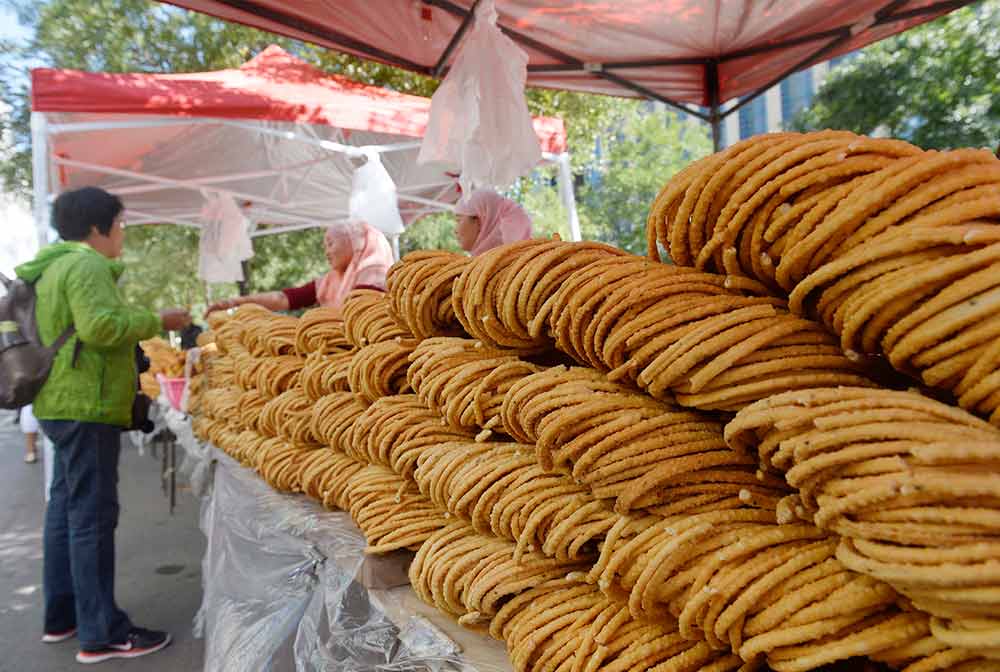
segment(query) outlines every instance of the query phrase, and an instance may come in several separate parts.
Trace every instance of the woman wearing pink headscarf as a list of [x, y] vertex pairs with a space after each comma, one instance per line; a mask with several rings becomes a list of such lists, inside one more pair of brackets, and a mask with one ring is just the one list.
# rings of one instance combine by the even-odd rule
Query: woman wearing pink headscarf
[[504, 244], [532, 238], [532, 225], [530, 217], [515, 201], [504, 197], [491, 190], [482, 189], [474, 191], [467, 201], [457, 206], [455, 212], [457, 219], [455, 234], [461, 248], [475, 256]]
[[324, 237], [325, 251], [331, 270], [322, 276], [301, 286], [220, 301], [209, 306], [207, 313], [217, 310], [231, 308], [244, 303], [255, 303], [272, 310], [293, 310], [320, 305], [325, 307], [340, 308], [347, 294], [353, 289], [362, 288], [385, 290], [386, 274], [394, 260], [391, 246], [383, 234], [366, 222], [349, 222], [330, 226]]

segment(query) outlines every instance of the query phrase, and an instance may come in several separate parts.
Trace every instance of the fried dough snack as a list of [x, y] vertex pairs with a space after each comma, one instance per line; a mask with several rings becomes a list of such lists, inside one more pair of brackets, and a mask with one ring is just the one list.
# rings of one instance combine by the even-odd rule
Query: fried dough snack
[[753, 295], [764, 291], [756, 282], [660, 265], [634, 257], [597, 260], [563, 283], [551, 300], [552, 310], [548, 325], [558, 348], [582, 363], [608, 371], [609, 379], [632, 382], [657, 399], [674, 399], [682, 405], [707, 410], [733, 411], [775, 392], [829, 385], [867, 385], [858, 363], [847, 358], [837, 347], [834, 339], [813, 322], [789, 314], [777, 299]]
[[268, 437], [281, 437], [290, 442], [310, 446], [322, 445], [312, 431], [312, 411], [313, 403], [300, 388], [296, 387], [285, 392], [267, 402], [260, 414], [259, 424], [260, 432]]
[[[155, 378], [156, 373], [169, 377], [183, 377], [186, 358], [186, 353], [175, 348], [162, 338], [156, 337], [139, 342], [140, 347], [150, 362], [148, 372]], [[159, 395], [153, 395], [154, 399]]]
[[[904, 663], [923, 655], [915, 645], [931, 633], [928, 616], [897, 607], [898, 594], [884, 582], [850, 570], [836, 558], [838, 539], [808, 523], [778, 524], [774, 512], [761, 509], [731, 509], [673, 516], [647, 524], [644, 530], [628, 538], [619, 534], [628, 516], [608, 534], [599, 561], [590, 572], [589, 580], [627, 601], [631, 615], [655, 620], [676, 616], [681, 634], [689, 638], [704, 638], [713, 649], [729, 647], [747, 662], [766, 655], [769, 667], [779, 672], [802, 672], [858, 655]], [[949, 648], [943, 642], [933, 641], [931, 653]]]
[[295, 354], [304, 357], [312, 353], [332, 354], [337, 352], [350, 350], [351, 346], [346, 337], [340, 310], [326, 307], [318, 307], [305, 312], [298, 321], [295, 336]]
[[353, 424], [350, 446], [345, 447], [348, 455], [357, 460], [368, 463], [388, 467], [405, 479], [411, 479], [419, 457], [427, 448], [437, 444], [455, 441], [470, 441], [474, 438], [472, 432], [447, 426], [437, 414], [427, 409], [414, 394], [383, 397], [377, 400], [362, 413]]
[[760, 665], [745, 665], [743, 660], [730, 653], [712, 649], [706, 643], [689, 640], [680, 634], [673, 619], [650, 621], [633, 618], [624, 605], [608, 598], [594, 587], [573, 578], [551, 580], [525, 591], [508, 602], [490, 622], [490, 635], [505, 642], [515, 670], [521, 672], [548, 669], [612, 670], [642, 672], [649, 670], [679, 670], [748, 671], [759, 669]]
[[236, 376], [237, 369], [234, 357], [238, 356], [235, 354], [230, 354], [220, 355], [212, 358], [206, 363], [205, 374], [211, 387], [215, 389], [220, 389], [226, 387], [233, 387], [237, 385]]
[[543, 320], [549, 313], [548, 300], [564, 280], [593, 260], [625, 254], [621, 250], [599, 243], [581, 243], [569, 244], [556, 240], [536, 239], [500, 246], [472, 260], [454, 283], [452, 299], [455, 314], [467, 333], [491, 347], [530, 350], [543, 350], [551, 347], [551, 341], [543, 331], [529, 329], [532, 321]]
[[452, 285], [471, 260], [467, 256], [443, 251], [417, 251], [411, 253], [390, 268], [387, 277], [387, 284], [390, 313], [398, 324], [419, 339], [440, 336], [460, 335], [463, 331], [452, 306]]
[[353, 437], [354, 421], [365, 412], [365, 408], [351, 392], [336, 392], [322, 397], [313, 404], [311, 412], [311, 427], [313, 435], [323, 444], [346, 455], [351, 454]]
[[354, 473], [347, 479], [347, 487], [344, 494], [352, 518], [364, 534], [368, 544], [364, 553], [381, 554], [404, 548], [415, 550], [436, 532], [448, 526], [447, 514], [442, 513], [408, 481], [382, 466], [368, 465]]
[[818, 133], [758, 135], [691, 165], [668, 182], [652, 206], [647, 227], [650, 257], [659, 258], [657, 243], [667, 249], [676, 263], [755, 278], [779, 295], [787, 295], [792, 313], [815, 316], [839, 337], [841, 349], [849, 355], [884, 356], [895, 369], [920, 379], [924, 384], [951, 391], [960, 406], [1000, 424], [1000, 346], [993, 347], [1000, 328], [1000, 161], [988, 150], [923, 151], [897, 140], [867, 138], [842, 132], [826, 131]]
[[210, 418], [224, 423], [238, 416], [239, 405], [241, 390], [234, 388], [222, 388], [220, 389], [211, 389], [204, 394], [204, 401], [205, 415]]
[[564, 578], [568, 572], [585, 570], [586, 564], [555, 560], [536, 552], [527, 553], [518, 564], [514, 559], [515, 546], [511, 541], [478, 535], [466, 522], [452, 522], [430, 535], [419, 549], [409, 569], [410, 583], [419, 598], [458, 619], [462, 625], [486, 625], [499, 611], [506, 601], [533, 587], [555, 579]]
[[307, 463], [308, 458], [318, 450], [324, 450], [314, 445], [303, 445], [290, 442], [280, 437], [266, 439], [262, 442], [255, 455], [255, 468], [261, 476], [270, 486], [279, 491], [286, 492], [301, 492], [303, 465]]
[[[258, 386], [257, 374], [260, 366], [269, 358], [257, 358], [244, 351], [228, 355], [224, 358], [233, 362], [233, 381], [238, 388], [244, 391], [255, 390]], [[232, 385], [212, 379], [212, 383], [214, 388], [228, 387]]]
[[238, 399], [237, 414], [238, 424], [241, 429], [246, 430], [251, 430], [255, 432], [260, 432], [260, 427], [259, 423], [261, 414], [265, 406], [271, 398], [265, 396], [255, 389], [251, 389], [242, 393]]
[[636, 384], [652, 396], [698, 409], [733, 411], [776, 392], [830, 385], [869, 385], [859, 372], [861, 364], [843, 355], [833, 338], [817, 324], [790, 314], [780, 300], [767, 296], [767, 287], [747, 278], [718, 276], [683, 268], [669, 267], [593, 244], [535, 240], [503, 246], [473, 260], [455, 283], [453, 297], [456, 313], [469, 333], [491, 347], [541, 351], [552, 345], [581, 363], [609, 372], [609, 378]]
[[401, 341], [394, 340], [375, 343], [364, 347], [354, 353], [348, 371], [348, 382], [351, 390], [363, 403], [370, 404], [379, 398], [408, 392], [410, 387], [407, 381], [407, 370], [409, 366], [409, 358], [416, 344], [412, 341]]
[[500, 411], [504, 398], [515, 382], [525, 376], [542, 370], [542, 367], [523, 361], [507, 350], [498, 350], [483, 346], [478, 341], [467, 339], [439, 337], [426, 339], [417, 345], [410, 357], [410, 364], [407, 374], [408, 383], [420, 400], [443, 417], [450, 426], [467, 429], [483, 428], [482, 438], [486, 438], [494, 431], [510, 434], [503, 425]]
[[920, 156], [920, 149], [902, 141], [865, 138], [846, 131], [825, 131], [814, 133], [777, 133], [755, 136], [690, 165], [669, 181], [653, 203], [647, 223], [649, 256], [659, 260], [658, 242], [677, 264], [721, 273], [753, 277], [776, 288], [775, 271], [783, 251], [791, 249], [795, 237], [787, 230], [801, 220], [816, 216], [845, 195], [860, 188], [867, 176], [895, 163], [900, 158]]
[[791, 307], [798, 312], [814, 311], [840, 339], [844, 350], [883, 355], [894, 368], [917, 376], [927, 385], [951, 390], [960, 406], [1000, 424], [1000, 360], [996, 337], [1000, 318], [1000, 186], [995, 198], [971, 202], [969, 206], [993, 208], [996, 217], [955, 225], [943, 225], [951, 208], [893, 227], [823, 266], [797, 284], [791, 295]]
[[305, 360], [295, 355], [285, 355], [261, 358], [254, 368], [255, 388], [269, 398], [274, 398], [283, 393], [298, 387]]
[[932, 632], [937, 639], [956, 647], [997, 649], [1000, 621], [1000, 431], [965, 412], [914, 393], [844, 388], [778, 395], [744, 409], [726, 428], [726, 437], [733, 449], [745, 454], [756, 452], [764, 467], [786, 471], [787, 481], [799, 490], [778, 508], [781, 521], [803, 518], [842, 536], [836, 556], [848, 568], [887, 582], [909, 598], [916, 607], [933, 615]]
[[355, 348], [362, 348], [368, 345], [401, 338], [413, 338], [412, 333], [398, 325], [389, 312], [389, 300], [385, 293], [376, 290], [364, 289], [351, 290], [345, 299], [343, 307], [344, 330], [347, 341]]
[[295, 317], [267, 312], [254, 312], [249, 313], [242, 321], [243, 330], [242, 335], [242, 342], [253, 356], [260, 357], [287, 355], [295, 355], [295, 340], [299, 319]]
[[335, 450], [319, 449], [314, 451], [302, 461], [300, 479], [302, 490], [305, 494], [319, 502], [327, 509], [347, 510], [349, 506], [347, 495], [349, 484], [354, 475], [363, 469], [364, 465]]
[[586, 486], [597, 497], [614, 499], [614, 509], [620, 513], [671, 504], [688, 496], [714, 496], [719, 500], [741, 496], [764, 503], [775, 502], [787, 491], [780, 478], [756, 476], [756, 460], [729, 450], [723, 439], [721, 425], [707, 415], [674, 407], [616, 383], [609, 382], [602, 373], [588, 369], [557, 367], [525, 377], [515, 383], [507, 394], [502, 408], [503, 422], [517, 441], [534, 445], [539, 465], [545, 470], [568, 469], [576, 482]]
[[562, 475], [547, 473], [539, 467], [533, 456], [534, 446], [511, 443], [465, 443], [455, 442], [431, 446], [420, 456], [414, 478], [423, 493], [437, 506], [469, 522], [478, 533], [500, 537], [517, 542], [514, 558], [519, 561], [527, 551], [540, 550], [546, 555], [561, 560], [579, 560], [594, 556], [597, 543], [619, 518], [590, 494], [588, 490]]
[[332, 393], [349, 391], [348, 375], [354, 354], [353, 351], [338, 351], [331, 353], [314, 352], [307, 357], [303, 365], [300, 378], [301, 385], [307, 396], [315, 402], [324, 396]]
[[256, 468], [257, 458], [258, 454], [264, 444], [269, 438], [252, 430], [245, 430], [237, 435], [234, 446], [232, 450], [225, 450], [229, 455], [245, 466], [252, 468]]

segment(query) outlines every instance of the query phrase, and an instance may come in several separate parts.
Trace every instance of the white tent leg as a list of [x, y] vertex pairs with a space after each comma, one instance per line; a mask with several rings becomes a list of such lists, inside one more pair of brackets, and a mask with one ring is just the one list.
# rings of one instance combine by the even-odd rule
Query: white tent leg
[[49, 242], [49, 225], [50, 207], [48, 201], [49, 192], [48, 147], [47, 121], [44, 113], [32, 112], [30, 120], [32, 139], [32, 157], [33, 191], [34, 202], [33, 211], [39, 248], [46, 246]]
[[390, 237], [390, 240], [392, 248], [394, 261], [400, 261], [399, 236], [395, 235]]
[[571, 241], [577, 242], [582, 240], [578, 215], [572, 181], [572, 177], [569, 153], [564, 153], [558, 156], [558, 186], [562, 200], [567, 212], [570, 237]]

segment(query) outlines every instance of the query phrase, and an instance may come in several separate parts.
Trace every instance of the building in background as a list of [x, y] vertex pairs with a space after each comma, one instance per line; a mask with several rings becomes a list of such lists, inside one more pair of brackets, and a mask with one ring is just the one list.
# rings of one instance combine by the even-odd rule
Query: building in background
[[[741, 140], [757, 134], [783, 130], [801, 110], [809, 105], [829, 71], [840, 63], [853, 58], [857, 52], [852, 52], [802, 71], [794, 73], [726, 118], [723, 122], [721, 132], [722, 146], [727, 147]], [[731, 102], [727, 106], [733, 106], [737, 102]]]

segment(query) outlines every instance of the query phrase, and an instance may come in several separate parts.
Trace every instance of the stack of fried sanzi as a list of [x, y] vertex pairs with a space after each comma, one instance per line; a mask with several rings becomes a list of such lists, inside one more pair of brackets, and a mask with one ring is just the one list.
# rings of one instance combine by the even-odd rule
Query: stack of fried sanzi
[[[283, 491], [299, 491], [352, 515], [375, 554], [405, 548], [417, 551], [409, 575], [417, 595], [458, 621], [505, 642], [516, 670], [801, 671], [834, 668], [973, 672], [1000, 669], [1000, 434], [994, 425], [1000, 403], [999, 304], [994, 298], [994, 234], [1000, 236], [1000, 162], [977, 150], [928, 153], [901, 142], [827, 132], [760, 136], [696, 163], [670, 180], [652, 208], [648, 229], [651, 260], [599, 244], [537, 239], [503, 246], [474, 259], [437, 251], [408, 255], [390, 271], [388, 293], [355, 291], [341, 314], [319, 308], [295, 319], [246, 305], [212, 327], [218, 352], [207, 362], [195, 430]], [[936, 399], [910, 387], [923, 385], [951, 392]], [[661, 248], [678, 266], [660, 263]]]

